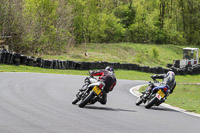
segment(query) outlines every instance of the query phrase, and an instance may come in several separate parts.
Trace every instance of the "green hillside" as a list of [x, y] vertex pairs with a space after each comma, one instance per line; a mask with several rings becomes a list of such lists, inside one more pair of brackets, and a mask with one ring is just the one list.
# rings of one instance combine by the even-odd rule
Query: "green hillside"
[[42, 58], [47, 59], [58, 59], [63, 60], [84, 61], [99, 61], [114, 62], [127, 63], [131, 63], [150, 66], [160, 66], [165, 67], [167, 63], [173, 63], [173, 59], [174, 60], [182, 59], [182, 48], [189, 47], [200, 47], [198, 46], [188, 46], [166, 45], [159, 45], [145, 44], [123, 43], [113, 43], [105, 44], [93, 43], [91, 44], [85, 44], [81, 45], [78, 47], [74, 47], [69, 50], [66, 54], [58, 55], [42, 55]]

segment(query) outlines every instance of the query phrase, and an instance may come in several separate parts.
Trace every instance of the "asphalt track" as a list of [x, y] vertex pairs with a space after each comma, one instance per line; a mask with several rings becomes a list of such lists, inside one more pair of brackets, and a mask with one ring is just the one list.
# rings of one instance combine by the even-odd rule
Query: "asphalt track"
[[200, 133], [200, 118], [182, 113], [163, 107], [154, 107], [151, 109], [145, 109], [144, 106], [135, 106], [136, 97], [129, 92], [129, 89], [134, 86], [146, 83], [142, 81], [118, 80], [117, 84], [112, 93], [108, 93], [108, 102], [105, 106], [98, 103], [94, 105], [89, 105], [84, 108], [80, 108], [76, 105], [72, 105], [71, 102], [75, 95], [78, 89], [82, 86], [85, 76], [62, 75], [50, 74], [24, 73], [0, 73], [0, 133], [135, 133]]

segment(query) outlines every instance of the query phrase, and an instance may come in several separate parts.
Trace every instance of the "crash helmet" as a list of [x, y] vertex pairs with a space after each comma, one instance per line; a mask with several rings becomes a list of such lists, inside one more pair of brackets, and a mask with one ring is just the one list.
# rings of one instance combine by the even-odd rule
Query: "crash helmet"
[[167, 76], [171, 75], [175, 76], [175, 73], [172, 71], [168, 71], [167, 74]]
[[114, 73], [114, 69], [110, 66], [108, 66], [104, 69], [110, 71]]
[[170, 88], [174, 88], [173, 87], [175, 84], [175, 75], [173, 71], [169, 71], [167, 74], [167, 75], [166, 79], [165, 77], [163, 83], [167, 84]]

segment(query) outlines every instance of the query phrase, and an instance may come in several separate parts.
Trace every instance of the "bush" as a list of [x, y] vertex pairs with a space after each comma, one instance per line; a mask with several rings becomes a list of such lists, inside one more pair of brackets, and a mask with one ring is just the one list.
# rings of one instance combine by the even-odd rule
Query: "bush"
[[157, 32], [155, 43], [158, 44], [163, 44], [167, 42], [168, 38], [167, 34], [163, 31], [162, 32], [161, 30]]
[[152, 51], [153, 55], [154, 56], [152, 57], [157, 59], [159, 55], [159, 51], [155, 48], [154, 47]]

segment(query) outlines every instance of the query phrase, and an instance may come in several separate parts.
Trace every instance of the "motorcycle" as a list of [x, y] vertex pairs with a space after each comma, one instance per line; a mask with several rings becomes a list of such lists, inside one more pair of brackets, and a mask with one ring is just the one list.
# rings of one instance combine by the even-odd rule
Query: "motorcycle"
[[[159, 86], [160, 86], [160, 85], [159, 81], [155, 80], [153, 81], [155, 82], [152, 82], [150, 81], [148, 86], [146, 90], [147, 91], [142, 92], [142, 95], [137, 99], [135, 104], [138, 106], [142, 103], [146, 104], [145, 105], [145, 108], [149, 109], [153, 106], [156, 105], [154, 106], [158, 106], [162, 103], [165, 102], [169, 94], [167, 90], [168, 89], [160, 89], [156, 92], [151, 90], [153, 89], [152, 88]], [[150, 93], [148, 92], [150, 88], [151, 92]]]
[[103, 95], [103, 90], [105, 86], [106, 85], [102, 82], [101, 81], [97, 81], [97, 79], [92, 76], [88, 77], [86, 77], [86, 79], [84, 81], [85, 84], [82, 87], [78, 92], [72, 102], [72, 104], [75, 104], [80, 101], [79, 107], [83, 108], [86, 104], [92, 104], [92, 100], [98, 99], [102, 99]]

